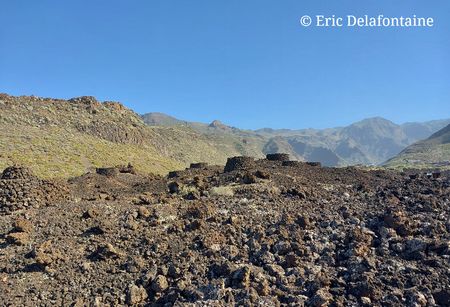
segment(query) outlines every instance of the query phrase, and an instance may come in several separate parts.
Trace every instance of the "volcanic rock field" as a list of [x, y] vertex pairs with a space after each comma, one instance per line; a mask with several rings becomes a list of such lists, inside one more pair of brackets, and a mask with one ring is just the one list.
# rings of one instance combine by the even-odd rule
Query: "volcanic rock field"
[[259, 160], [247, 157], [229, 158], [226, 167], [196, 163], [184, 170], [170, 172], [168, 176], [148, 175], [137, 172], [131, 165], [102, 168], [69, 180], [39, 179], [29, 169], [15, 165], [4, 169], [0, 181], [0, 306], [376, 306], [450, 306], [450, 179], [448, 173], [416, 171], [398, 172], [383, 170], [365, 170], [353, 167], [341, 168], [326, 168], [317, 163], [290, 161], [285, 154], [273, 154]]

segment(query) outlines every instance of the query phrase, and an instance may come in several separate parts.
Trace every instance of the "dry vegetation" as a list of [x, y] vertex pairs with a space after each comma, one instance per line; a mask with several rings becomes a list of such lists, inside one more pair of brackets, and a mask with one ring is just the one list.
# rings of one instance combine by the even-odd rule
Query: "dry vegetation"
[[221, 144], [190, 129], [184, 129], [177, 127], [148, 127], [137, 114], [115, 102], [100, 103], [92, 97], [82, 97], [69, 100], [42, 98], [31, 96], [14, 97], [2, 94], [0, 100], [0, 166], [5, 167], [14, 163], [30, 167], [37, 175], [48, 178], [78, 176], [95, 167], [131, 162], [138, 170], [148, 173], [165, 174], [170, 170], [183, 168], [191, 162], [204, 161], [215, 164], [224, 164], [228, 156], [232, 156], [241, 153], [231, 144]]

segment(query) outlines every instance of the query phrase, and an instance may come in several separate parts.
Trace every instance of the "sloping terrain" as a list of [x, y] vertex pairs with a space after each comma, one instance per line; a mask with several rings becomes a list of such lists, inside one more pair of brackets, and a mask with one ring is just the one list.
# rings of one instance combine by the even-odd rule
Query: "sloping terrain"
[[83, 97], [67, 100], [27, 96], [15, 97], [4, 94], [0, 96], [0, 168], [13, 164], [19, 164], [31, 167], [36, 174], [46, 177], [65, 177], [81, 175], [90, 169], [104, 165], [112, 165], [131, 162], [138, 170], [162, 174], [170, 170], [184, 167], [195, 161], [206, 161], [210, 163], [225, 163], [227, 157], [238, 154], [238, 151], [225, 147], [220, 147], [208, 138], [191, 129], [187, 130], [174, 127], [148, 127], [139, 116], [119, 103], [113, 102], [100, 103], [93, 97]]
[[287, 139], [298, 155], [303, 156], [306, 160], [313, 161], [319, 161], [328, 166], [342, 166], [359, 164], [372, 165], [377, 165], [396, 155], [407, 146], [421, 139], [424, 135], [428, 136], [450, 123], [450, 120], [434, 121], [422, 123], [407, 123], [402, 125], [398, 125], [382, 118], [377, 117], [363, 120], [346, 127], [335, 128], [320, 130], [313, 129], [297, 130], [269, 130], [265, 129], [256, 131], [266, 136], [279, 135]]
[[171, 172], [168, 177], [142, 175], [131, 167], [102, 169], [65, 181], [42, 181], [26, 169], [15, 167], [5, 169], [0, 179], [0, 301], [5, 306], [344, 306], [449, 306], [450, 302], [450, 222], [450, 180], [448, 172], [430, 177], [421, 174], [380, 171], [365, 171], [354, 168], [323, 168], [314, 164], [270, 159], [257, 160], [241, 157], [230, 159], [225, 168], [197, 164], [184, 171]]
[[[66, 177], [79, 175], [90, 169], [107, 164], [118, 164], [130, 161], [138, 170], [162, 174], [172, 169], [181, 169], [193, 162], [205, 161], [212, 164], [224, 164], [228, 157], [240, 155], [262, 157], [268, 153], [286, 152], [295, 160], [318, 161], [327, 166], [341, 166], [359, 164], [377, 164], [388, 159], [415, 140], [414, 135], [424, 135], [447, 121], [437, 121], [421, 124], [405, 124], [406, 129], [382, 119], [369, 119], [347, 127], [319, 130], [310, 129], [302, 130], [278, 130], [266, 129], [251, 131], [230, 127], [218, 121], [207, 124], [186, 122], [158, 113], [152, 113], [141, 117], [117, 102], [98, 102], [94, 97], [83, 97], [67, 100], [26, 96], [16, 97], [0, 94], [0, 168], [13, 164], [29, 165], [38, 175], [46, 177]], [[446, 147], [442, 146], [440, 150], [433, 154], [437, 160], [446, 155]]]
[[219, 140], [220, 145], [227, 144], [229, 148], [235, 148], [240, 154], [260, 157], [262, 154], [284, 152], [299, 160], [318, 161], [327, 166], [344, 166], [361, 164], [368, 165], [377, 165], [396, 155], [409, 145], [430, 135], [450, 123], [450, 120], [440, 120], [421, 123], [407, 123], [400, 125], [379, 117], [366, 119], [345, 127], [325, 129], [305, 129], [297, 130], [264, 128], [255, 131], [243, 130], [225, 125], [217, 121], [207, 124], [183, 121], [160, 113], [149, 113], [142, 116], [144, 121], [151, 126], [173, 126], [185, 129], [191, 128], [203, 135], [211, 137], [211, 141]]
[[396, 167], [400, 168], [409, 167], [427, 168], [438, 167], [450, 168], [450, 125], [448, 125], [425, 140], [417, 142], [403, 150], [399, 155], [387, 161], [385, 165], [389, 167]]
[[[280, 147], [276, 146], [266, 146], [271, 139], [251, 131], [243, 130], [233, 127], [228, 126], [216, 120], [209, 124], [183, 121], [160, 113], [149, 113], [141, 116], [145, 123], [154, 128], [161, 127], [170, 127], [175, 128], [181, 131], [191, 132], [195, 132], [206, 138], [210, 144], [229, 157], [238, 155], [242, 155], [256, 157], [263, 157], [265, 153], [274, 152], [285, 152], [290, 154], [294, 157], [301, 159], [289, 145]], [[223, 164], [226, 162], [226, 158], [220, 162]]]
[[153, 113], [149, 113], [142, 115], [142, 118], [147, 125], [152, 126], [172, 126], [181, 125], [186, 123], [173, 117], [165, 114], [156, 112], [151, 112]]

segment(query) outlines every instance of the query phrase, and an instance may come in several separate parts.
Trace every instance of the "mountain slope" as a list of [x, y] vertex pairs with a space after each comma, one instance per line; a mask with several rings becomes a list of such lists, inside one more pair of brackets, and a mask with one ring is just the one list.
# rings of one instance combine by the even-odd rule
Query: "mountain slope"
[[[98, 102], [94, 97], [81, 97], [67, 100], [27, 96], [15, 97], [0, 93], [0, 168], [15, 163], [31, 166], [38, 175], [45, 177], [63, 177], [79, 175], [95, 167], [131, 163], [139, 170], [146, 172], [163, 173], [173, 169], [182, 168], [193, 162], [207, 162], [211, 164], [224, 164], [229, 156], [244, 155], [260, 158], [269, 153], [284, 152], [290, 154], [292, 159], [322, 162], [325, 166], [340, 166], [360, 164], [377, 164], [390, 158], [415, 141], [418, 135], [427, 135], [444, 125], [449, 124], [450, 120], [446, 120], [398, 125], [381, 118], [372, 118], [344, 127], [325, 129], [282, 130], [266, 129], [251, 131], [228, 126], [218, 121], [208, 124], [183, 121], [161, 113], [152, 113], [140, 116], [117, 102]], [[441, 154], [436, 154], [435, 161], [445, 157], [445, 145]], [[446, 136], [435, 135], [434, 140], [441, 139]]]
[[401, 126], [403, 130], [409, 139], [415, 141], [419, 140], [423, 140], [429, 137], [434, 133], [441, 129], [447, 125], [450, 124], [450, 120], [446, 119], [447, 120], [435, 120], [421, 123], [417, 123], [411, 122], [402, 124]]
[[[417, 141], [424, 135], [428, 136], [450, 123], [450, 120], [443, 120], [420, 123], [408, 123], [400, 125], [379, 117], [376, 117], [363, 120], [345, 127], [330, 128], [321, 130], [315, 129], [290, 130], [286, 129], [276, 130], [266, 128], [255, 131], [265, 136], [281, 136], [286, 138], [299, 155], [303, 156], [307, 160], [314, 160], [319, 161], [326, 165], [334, 165], [341, 166], [359, 164], [379, 164], [396, 155], [407, 146]], [[328, 154], [324, 155], [327, 150]]]
[[154, 112], [141, 116], [147, 124], [151, 125], [184, 127], [184, 129], [191, 128], [210, 139], [215, 146], [222, 146], [222, 150], [237, 150], [240, 154], [258, 157], [268, 153], [283, 152], [289, 153], [295, 159], [313, 161], [318, 161], [327, 166], [343, 166], [359, 164], [374, 165], [380, 164], [388, 159], [393, 157], [406, 147], [415, 142], [425, 135], [427, 137], [449, 123], [450, 120], [443, 120], [420, 123], [409, 123], [398, 125], [388, 120], [378, 117], [366, 119], [344, 127], [324, 129], [305, 129], [297, 130], [264, 128], [255, 131], [241, 130], [237, 128], [227, 126], [217, 120], [209, 124], [181, 121], [167, 115], [154, 116]]
[[449, 125], [435, 133], [427, 139], [415, 143], [403, 150], [400, 154], [386, 162], [386, 166], [399, 168], [410, 167], [426, 168], [431, 167], [446, 167], [450, 168], [450, 123]]
[[399, 153], [404, 148], [410, 144], [406, 135], [400, 126], [380, 117], [376, 117], [374, 118], [366, 119], [351, 125], [342, 129], [339, 133], [342, 139], [352, 140], [356, 145], [356, 146], [364, 155], [367, 160], [367, 163], [378, 164]]
[[183, 168], [191, 162], [205, 161], [214, 164], [224, 164], [228, 155], [237, 154], [238, 151], [224, 150], [209, 138], [191, 129], [180, 129], [176, 127], [150, 127], [143, 122], [140, 116], [116, 102], [98, 102], [94, 97], [81, 97], [67, 100], [26, 96], [16, 97], [0, 93], [0, 168], [16, 163], [31, 167], [41, 177], [66, 177], [79, 175], [95, 167], [132, 163], [137, 170], [163, 174], [170, 170]]
[[145, 123], [150, 126], [171, 126], [182, 125], [184, 122], [180, 120], [166, 114], [162, 113], [154, 112], [150, 112], [152, 113], [147, 113], [143, 115], [142, 114], [142, 118]]
[[[230, 156], [242, 155], [260, 158], [264, 156], [262, 149], [267, 140], [268, 139], [251, 131], [247, 131], [232, 127], [226, 125], [217, 120], [214, 121], [209, 124], [177, 120], [168, 126], [184, 131], [188, 131], [197, 133], [203, 137], [214, 147], [220, 152], [229, 157]], [[152, 112], [141, 116], [144, 122], [149, 125], [157, 125], [157, 127], [164, 127], [168, 123], [165, 119], [167, 117], [158, 117], [164, 120], [157, 122]], [[221, 162], [225, 163], [226, 159]]]

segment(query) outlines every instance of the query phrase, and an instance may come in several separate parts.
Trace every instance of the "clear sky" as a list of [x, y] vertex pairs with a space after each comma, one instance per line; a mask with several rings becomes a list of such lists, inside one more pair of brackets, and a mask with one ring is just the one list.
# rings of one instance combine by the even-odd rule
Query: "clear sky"
[[[308, 1], [290, 0], [167, 0], [127, 1], [121, 0], [31, 1], [2, 1], [0, 13], [0, 91], [15, 95], [31, 95], [64, 98], [86, 95], [96, 96], [100, 100], [119, 100], [139, 113], [159, 111], [187, 120], [207, 122], [217, 119], [240, 128], [296, 128], [341, 126], [367, 117], [382, 116], [396, 122], [419, 121], [450, 117], [450, 0], [384, 0], [312, 0]], [[356, 15], [417, 16], [434, 17], [434, 28], [331, 28], [301, 27], [299, 19], [305, 15]]]

